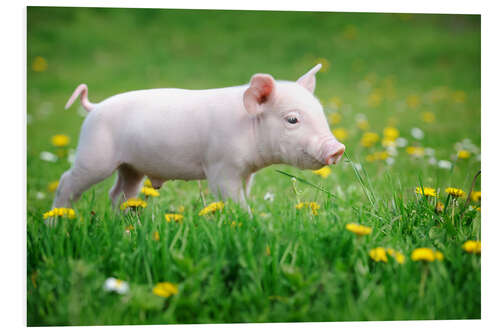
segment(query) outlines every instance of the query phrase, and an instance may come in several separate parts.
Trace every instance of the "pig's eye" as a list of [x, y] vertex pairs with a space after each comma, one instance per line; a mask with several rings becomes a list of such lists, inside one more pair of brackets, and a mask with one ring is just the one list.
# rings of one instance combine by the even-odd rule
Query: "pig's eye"
[[292, 124], [296, 124], [298, 121], [299, 120], [295, 117], [288, 117], [287, 120], [288, 123]]

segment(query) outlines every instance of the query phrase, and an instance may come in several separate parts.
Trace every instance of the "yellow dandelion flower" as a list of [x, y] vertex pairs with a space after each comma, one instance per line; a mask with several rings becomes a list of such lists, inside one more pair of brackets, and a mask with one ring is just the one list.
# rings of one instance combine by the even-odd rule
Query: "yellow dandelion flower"
[[224, 207], [224, 203], [222, 202], [214, 202], [205, 207], [199, 212], [199, 216], [207, 215], [207, 214], [216, 212], [217, 211], [221, 211]]
[[421, 116], [421, 118], [424, 122], [429, 123], [433, 123], [435, 120], [435, 114], [431, 112], [423, 112]]
[[342, 35], [342, 37], [348, 40], [353, 40], [357, 38], [358, 33], [358, 29], [353, 25], [349, 25], [343, 30]]
[[445, 192], [452, 196], [452, 197], [456, 198], [463, 197], [465, 196], [465, 192], [462, 190], [458, 188], [455, 188], [449, 187], [445, 189]]
[[471, 200], [474, 200], [472, 201], [477, 202], [481, 200], [481, 191], [472, 191], [471, 194]]
[[232, 221], [231, 225], [229, 226], [232, 228], [241, 227], [242, 225], [242, 224], [240, 221], [239, 223], [235, 221]]
[[54, 217], [58, 216], [62, 217], [66, 217], [70, 219], [75, 219], [76, 215], [73, 209], [69, 208], [53, 208], [53, 209], [43, 214], [43, 219], [46, 219], [50, 217]]
[[466, 159], [470, 158], [471, 155], [469, 151], [465, 150], [460, 150], [459, 152], [458, 150], [457, 157], [460, 159]]
[[32, 67], [33, 71], [37, 72], [41, 72], [45, 71], [48, 67], [48, 64], [46, 59], [40, 56], [36, 56], [38, 57], [35, 57], [33, 63], [32, 62]]
[[160, 236], [158, 231], [155, 231], [153, 235], [153, 238], [155, 241], [159, 241], [160, 240]]
[[332, 132], [335, 137], [340, 141], [343, 141], [347, 139], [348, 135], [348, 133], [346, 129], [342, 128], [337, 128], [332, 131]]
[[47, 187], [50, 192], [54, 192], [56, 191], [59, 184], [59, 181], [52, 181], [54, 182], [50, 182]]
[[425, 152], [423, 147], [411, 146], [410, 146], [406, 148], [406, 152], [410, 155], [416, 157], [423, 157]]
[[363, 146], [368, 148], [373, 146], [379, 139], [379, 137], [377, 133], [371, 132], [365, 132], [361, 139], [361, 143]]
[[443, 203], [438, 201], [436, 204], [436, 205], [435, 209], [436, 213], [441, 214], [444, 210], [444, 205]]
[[405, 257], [402, 253], [398, 252], [396, 252], [393, 256], [396, 261], [400, 264], [403, 264], [405, 261]]
[[329, 70], [330, 66], [330, 62], [325, 58], [317, 58], [315, 62], [316, 64], [321, 62], [322, 66], [319, 72], [327, 72]]
[[331, 98], [330, 98], [329, 102], [329, 106], [334, 109], [339, 109], [341, 107], [342, 103], [342, 101], [340, 97], [335, 96]]
[[476, 209], [475, 207], [476, 211], [481, 212], [481, 207], [476, 207]]
[[372, 249], [369, 251], [369, 255], [372, 259], [373, 260], [377, 262], [381, 261], [386, 262], [388, 261], [385, 248], [381, 247], [377, 247], [377, 248]]
[[152, 184], [150, 179], [148, 178], [146, 178], [144, 182], [144, 186], [147, 187], [152, 187]]
[[54, 215], [53, 211], [51, 210], [52, 211], [45, 212], [43, 215], [43, 219], [46, 219], [50, 217], [53, 217]]
[[377, 73], [371, 72], [372, 73], [368, 73], [365, 77], [364, 80], [368, 82], [372, 85], [375, 85], [378, 79]]
[[395, 259], [397, 263], [402, 264], [405, 262], [405, 257], [401, 252], [395, 251], [395, 250], [391, 248], [386, 248], [387, 254], [388, 254]]
[[382, 140], [382, 146], [387, 148], [390, 147], [396, 147], [396, 140], [395, 140], [388, 138], [384, 137]]
[[131, 198], [121, 204], [120, 207], [121, 210], [124, 210], [128, 208], [138, 208], [140, 207], [145, 208], [147, 207], [147, 203], [144, 201], [140, 199], [136, 198]]
[[320, 207], [320, 205], [315, 202], [300, 202], [295, 206], [297, 210], [299, 210], [303, 208], [310, 208], [312, 214], [314, 215], [318, 215], [318, 211]]
[[449, 94], [449, 88], [445, 86], [443, 87], [438, 87], [434, 89], [430, 92], [430, 98], [433, 103], [435, 103], [445, 99]]
[[323, 178], [327, 178], [328, 176], [331, 172], [331, 168], [327, 166], [324, 166], [324, 167], [317, 170], [312, 171], [313, 173], [322, 177]]
[[[395, 117], [389, 117], [387, 120], [388, 127], [394, 127], [399, 121], [399, 119]], [[399, 135], [399, 130], [398, 132], [398, 137]]]
[[142, 193], [147, 197], [156, 197], [160, 195], [158, 191], [151, 187], [144, 187], [141, 189], [141, 193]]
[[179, 213], [183, 213], [185, 211], [185, 207], [182, 205], [178, 207], [178, 211]]
[[437, 260], [435, 259], [442, 261], [444, 257], [442, 253], [429, 248], [418, 248], [412, 251], [411, 257], [412, 261], [426, 261], [431, 262]]
[[457, 91], [456, 91], [452, 94], [452, 98], [455, 103], [464, 103], [467, 97], [467, 95], [464, 91], [460, 90]]
[[359, 236], [366, 235], [370, 234], [372, 232], [372, 228], [357, 224], [351, 223], [350, 223], [346, 225], [346, 229], [351, 232]]
[[381, 161], [385, 160], [389, 157], [389, 153], [385, 151], [381, 151], [383, 152], [375, 152], [366, 156], [366, 160], [369, 162], [377, 161]]
[[396, 140], [399, 136], [399, 130], [394, 127], [386, 127], [385, 129], [384, 127], [383, 133], [384, 137], [392, 141]]
[[368, 97], [368, 105], [371, 107], [378, 107], [381, 103], [383, 101], [383, 97], [381, 93], [379, 92], [372, 92]]
[[180, 214], [170, 213], [168, 213], [164, 215], [164, 216], [167, 222], [172, 222], [170, 221], [178, 222], [182, 222], [184, 216]]
[[407, 105], [411, 108], [415, 108], [419, 106], [420, 104], [420, 97], [416, 95], [409, 95], [406, 100]]
[[155, 295], [167, 298], [173, 295], [178, 294], [178, 286], [169, 282], [160, 282], [162, 283], [157, 283], [155, 287], [153, 288], [153, 292]]
[[52, 136], [51, 140], [52, 144], [56, 147], [65, 147], [69, 144], [70, 140], [69, 136], [68, 136], [64, 134], [60, 134]]
[[125, 226], [125, 231], [129, 233], [135, 229], [135, 228], [134, 226], [130, 224], [130, 226], [129, 224], [126, 228]]
[[481, 242], [479, 241], [467, 240], [462, 246], [462, 247], [465, 251], [469, 253], [473, 253], [477, 254], [481, 253]]
[[361, 119], [356, 122], [358, 128], [364, 131], [368, 130], [370, 127], [370, 126], [369, 122], [365, 119]]
[[378, 160], [385, 160], [389, 157], [389, 153], [387, 151], [383, 151], [381, 152], [375, 152], [374, 155], [375, 159]]
[[328, 119], [331, 125], [335, 125], [341, 122], [342, 118], [341, 114], [337, 112], [333, 112], [335, 113], [331, 113], [328, 117]]
[[433, 188], [427, 187], [423, 187], [423, 192], [421, 187], [417, 187], [415, 190], [415, 193], [418, 194], [426, 196], [430, 196], [435, 197], [437, 196], [436, 190]]
[[319, 205], [315, 202], [310, 202], [309, 204], [309, 208], [310, 208], [313, 214], [314, 215], [318, 215], [317, 211], [319, 210], [320, 206], [321, 205]]

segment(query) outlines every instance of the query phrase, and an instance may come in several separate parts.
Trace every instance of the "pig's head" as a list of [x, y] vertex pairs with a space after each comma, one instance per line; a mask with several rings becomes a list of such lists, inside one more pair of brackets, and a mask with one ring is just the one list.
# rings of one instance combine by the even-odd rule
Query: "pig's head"
[[272, 154], [275, 161], [292, 165], [302, 169], [317, 169], [326, 165], [337, 164], [345, 150], [345, 146], [335, 139], [331, 131], [324, 114], [322, 106], [313, 94], [316, 82], [315, 76], [322, 64], [318, 64], [295, 82], [283, 81], [275, 81], [270, 74], [256, 74], [251, 78], [250, 85], [244, 93], [243, 102], [248, 113], [254, 118], [258, 128], [257, 149], [263, 154]]

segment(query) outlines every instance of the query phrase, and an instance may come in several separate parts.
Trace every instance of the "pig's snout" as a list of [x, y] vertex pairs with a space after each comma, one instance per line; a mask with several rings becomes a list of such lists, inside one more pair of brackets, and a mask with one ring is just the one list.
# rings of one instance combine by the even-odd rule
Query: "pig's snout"
[[326, 165], [336, 164], [339, 161], [345, 150], [345, 146], [339, 142], [335, 140], [332, 140], [325, 143], [323, 153], [324, 151], [324, 157], [323, 159]]

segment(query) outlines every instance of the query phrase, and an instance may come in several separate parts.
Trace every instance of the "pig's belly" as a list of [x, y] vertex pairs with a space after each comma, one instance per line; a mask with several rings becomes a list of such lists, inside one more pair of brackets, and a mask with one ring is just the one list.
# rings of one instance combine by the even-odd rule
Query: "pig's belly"
[[201, 162], [194, 159], [188, 154], [186, 154], [181, 151], [172, 152], [164, 151], [160, 154], [156, 153], [147, 154], [149, 153], [142, 151], [143, 152], [136, 153], [132, 156], [123, 160], [124, 163], [130, 166], [137, 171], [147, 176], [151, 179], [165, 180], [200, 180], [206, 178], [205, 172]]

